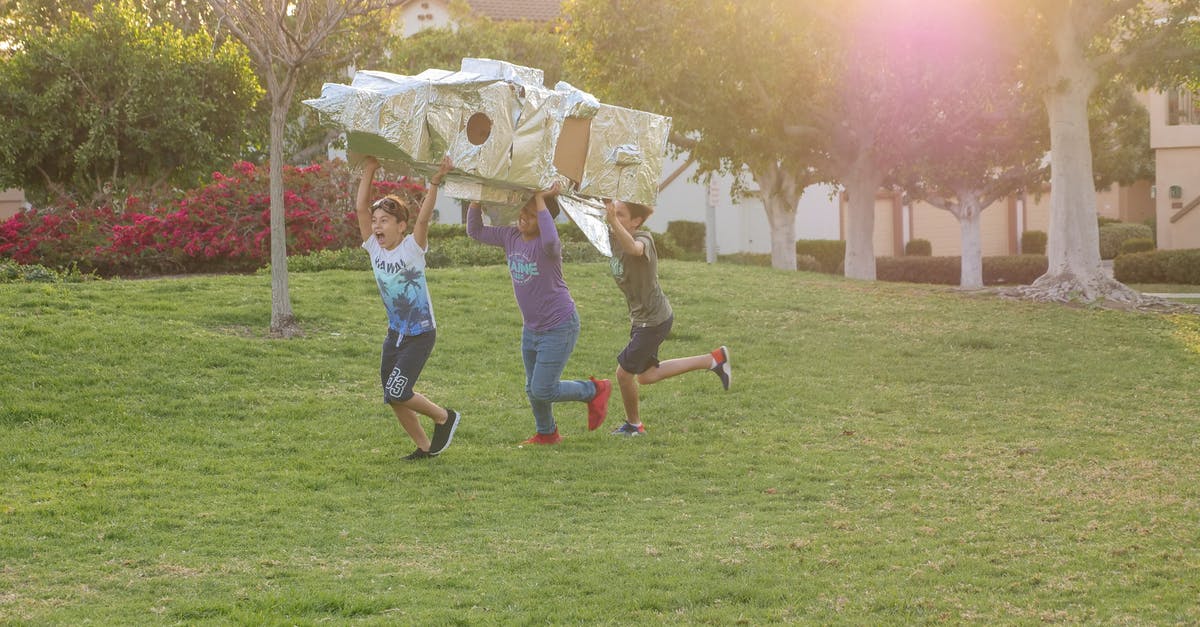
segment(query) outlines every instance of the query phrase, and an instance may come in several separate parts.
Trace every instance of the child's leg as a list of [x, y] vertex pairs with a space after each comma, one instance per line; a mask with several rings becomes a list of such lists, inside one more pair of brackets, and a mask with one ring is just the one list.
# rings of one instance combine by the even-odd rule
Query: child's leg
[[[539, 433], [551, 433], [555, 428], [551, 404], [556, 402], [589, 400], [597, 393], [593, 382], [576, 380], [564, 381], [560, 379], [578, 338], [580, 328], [578, 318], [574, 317], [567, 324], [543, 333], [532, 334], [531, 351], [523, 351], [526, 355], [527, 379], [527, 389], [538, 423]], [[545, 412], [539, 417], [539, 411]]]
[[522, 355], [526, 378], [525, 390], [531, 405], [531, 409], [535, 419], [536, 428], [538, 433], [547, 435], [556, 432], [556, 425], [554, 420], [551, 402], [536, 397], [533, 392], [533, 378], [538, 366], [538, 334], [524, 329], [522, 339]]
[[678, 358], [660, 362], [657, 367], [652, 367], [636, 377], [641, 384], [647, 385], [694, 370], [706, 370], [712, 367], [712, 356], [707, 354], [692, 357]]
[[448, 419], [449, 415], [446, 409], [439, 406], [431, 401], [426, 397], [419, 393], [413, 392], [412, 396], [408, 399], [401, 402], [404, 407], [418, 414], [424, 415], [430, 418], [437, 424], [442, 424]]
[[421, 450], [428, 451], [430, 448], [431, 442], [420, 423], [419, 418], [415, 412], [398, 402], [394, 402], [390, 404], [400, 424]]
[[626, 422], [633, 424], [640, 424], [638, 389], [638, 376], [627, 372], [623, 367], [618, 366], [616, 373], [616, 377], [620, 389], [626, 418]]

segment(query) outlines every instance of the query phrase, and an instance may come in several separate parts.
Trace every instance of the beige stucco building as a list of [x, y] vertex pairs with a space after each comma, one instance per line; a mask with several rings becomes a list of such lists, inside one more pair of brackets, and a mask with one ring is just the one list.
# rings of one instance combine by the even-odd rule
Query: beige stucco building
[[6, 220], [25, 206], [25, 197], [21, 190], [15, 189], [10, 189], [4, 190], [0, 189], [0, 221]]
[[1156, 162], [1156, 182], [1155, 207], [1158, 247], [1162, 249], [1200, 248], [1200, 171], [1200, 94], [1179, 90], [1173, 90], [1168, 92], [1151, 94], [1147, 105], [1150, 116], [1151, 145], [1155, 152]]

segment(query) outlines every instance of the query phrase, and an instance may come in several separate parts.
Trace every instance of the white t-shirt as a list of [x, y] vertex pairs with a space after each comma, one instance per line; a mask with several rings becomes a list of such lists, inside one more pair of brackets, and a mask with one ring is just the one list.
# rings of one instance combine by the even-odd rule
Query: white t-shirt
[[425, 250], [417, 245], [413, 236], [409, 234], [392, 250], [383, 249], [374, 237], [369, 238], [361, 245], [369, 254], [383, 303], [387, 311], [389, 328], [405, 336], [417, 335], [434, 329], [436, 325], [425, 273]]

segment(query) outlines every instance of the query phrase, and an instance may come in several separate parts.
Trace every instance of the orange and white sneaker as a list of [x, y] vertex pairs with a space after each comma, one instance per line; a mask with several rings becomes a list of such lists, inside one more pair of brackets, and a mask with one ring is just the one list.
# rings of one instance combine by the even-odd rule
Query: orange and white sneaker
[[710, 368], [720, 379], [725, 390], [729, 390], [732, 380], [732, 373], [729, 352], [726, 346], [722, 346], [711, 352], [715, 365]]

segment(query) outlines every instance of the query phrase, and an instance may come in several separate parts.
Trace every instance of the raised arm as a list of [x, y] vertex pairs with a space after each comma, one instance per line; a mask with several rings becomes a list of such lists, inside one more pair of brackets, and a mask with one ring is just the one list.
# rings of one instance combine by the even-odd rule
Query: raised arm
[[561, 256], [562, 247], [556, 224], [546, 204], [546, 199], [558, 195], [561, 185], [556, 181], [550, 188], [536, 192], [534, 196], [537, 212], [537, 218], [539, 225], [539, 237], [542, 248], [545, 253], [557, 256]]
[[438, 171], [428, 180], [427, 191], [413, 226], [413, 235], [415, 243], [423, 250], [427, 247], [429, 225], [432, 217], [432, 212], [436, 203], [438, 189], [444, 181], [446, 174], [453, 168], [453, 164], [449, 156], [444, 156]]
[[365, 242], [370, 238], [373, 232], [372, 223], [371, 199], [372, 195], [372, 184], [375, 174], [379, 167], [379, 161], [372, 156], [367, 156], [363, 163], [363, 171], [356, 197], [356, 214], [361, 236], [361, 241]]
[[468, 207], [466, 231], [469, 237], [481, 243], [504, 247], [504, 229], [500, 227], [488, 227], [483, 224], [481, 207], [478, 202], [471, 202]]
[[616, 201], [610, 200], [605, 200], [605, 207], [608, 220], [613, 236], [613, 238], [624, 253], [634, 257], [642, 256], [645, 251], [645, 244], [633, 237], [632, 233], [622, 224], [616, 213]]

